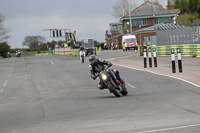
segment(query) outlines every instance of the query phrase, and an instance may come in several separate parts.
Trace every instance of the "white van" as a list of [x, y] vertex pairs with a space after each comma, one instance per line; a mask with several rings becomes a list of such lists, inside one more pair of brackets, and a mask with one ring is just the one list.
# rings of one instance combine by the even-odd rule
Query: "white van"
[[135, 35], [127, 34], [125, 35], [123, 35], [122, 38], [122, 43], [123, 51], [126, 51], [132, 49], [134, 50], [139, 48], [137, 48], [137, 43], [136, 36]]

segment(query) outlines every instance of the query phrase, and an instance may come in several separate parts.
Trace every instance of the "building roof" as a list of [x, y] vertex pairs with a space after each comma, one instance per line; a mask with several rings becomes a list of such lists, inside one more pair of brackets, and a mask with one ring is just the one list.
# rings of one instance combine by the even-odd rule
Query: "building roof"
[[170, 30], [174, 29], [187, 28], [184, 26], [182, 26], [169, 23], [159, 23], [161, 24], [157, 24], [153, 26], [141, 29], [134, 31], [132, 34], [144, 33], [153, 32], [164, 30]]
[[115, 23], [111, 23], [108, 25], [122, 25], [122, 22], [113, 22]]
[[149, 16], [154, 16], [159, 15], [157, 16], [164, 15], [172, 15], [172, 16], [180, 11], [179, 9], [169, 10], [166, 9], [160, 6], [159, 6], [147, 1], [147, 2], [144, 3], [129, 13], [122, 18], [124, 18], [128, 17], [128, 15], [129, 17], [131, 12], [131, 16], [134, 17]]

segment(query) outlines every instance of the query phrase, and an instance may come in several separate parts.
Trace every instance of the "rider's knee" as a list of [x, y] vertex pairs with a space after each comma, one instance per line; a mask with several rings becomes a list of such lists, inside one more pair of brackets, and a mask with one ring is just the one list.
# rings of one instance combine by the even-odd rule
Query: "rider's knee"
[[113, 69], [114, 74], [118, 76], [119, 75], [119, 71], [117, 69]]

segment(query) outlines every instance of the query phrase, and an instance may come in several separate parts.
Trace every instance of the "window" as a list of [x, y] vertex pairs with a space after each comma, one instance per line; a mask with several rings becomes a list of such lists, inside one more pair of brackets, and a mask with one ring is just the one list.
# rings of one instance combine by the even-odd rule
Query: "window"
[[122, 25], [118, 25], [118, 30], [122, 30]]
[[132, 26], [137, 26], [141, 25], [142, 21], [141, 23], [141, 19], [132, 19]]
[[171, 17], [162, 17], [158, 18], [154, 18], [154, 24], [157, 24], [165, 22], [167, 23], [171, 23]]
[[145, 26], [147, 25], [147, 19], [142, 19], [142, 25]]
[[132, 26], [136, 26], [143, 25], [143, 26], [147, 25], [147, 19], [132, 19]]
[[130, 39], [126, 39], [126, 43], [131, 43], [136, 42], [136, 38], [132, 38]]
[[115, 31], [117, 30], [117, 25], [112, 25], [112, 30]]
[[120, 24], [116, 25], [111, 25], [111, 30], [113, 31], [117, 31], [120, 30], [118, 31], [122, 30], [122, 25]]
[[154, 18], [154, 24], [158, 24], [158, 18]]

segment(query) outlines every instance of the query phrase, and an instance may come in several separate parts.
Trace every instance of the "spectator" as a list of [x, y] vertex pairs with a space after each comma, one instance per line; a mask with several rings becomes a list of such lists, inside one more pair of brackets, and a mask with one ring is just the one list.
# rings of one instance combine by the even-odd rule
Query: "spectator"
[[16, 51], [16, 57], [18, 57], [18, 51]]
[[104, 49], [107, 50], [107, 45], [105, 41], [104, 45]]
[[111, 50], [114, 50], [114, 40], [111, 44]]
[[18, 51], [18, 57], [22, 56], [21, 55], [21, 53], [19, 49]]
[[104, 50], [104, 43], [102, 41], [101, 45], [101, 49]]
[[11, 56], [10, 52], [8, 52], [8, 58], [12, 57]]
[[68, 47], [68, 44], [66, 43], [64, 43], [64, 47]]
[[71, 44], [70, 41], [68, 41], [68, 45], [70, 48]]

